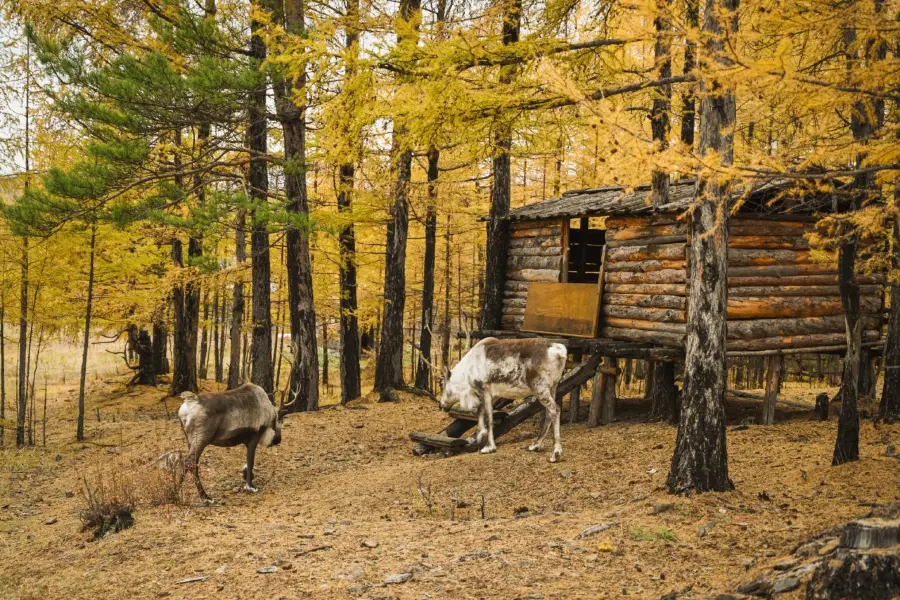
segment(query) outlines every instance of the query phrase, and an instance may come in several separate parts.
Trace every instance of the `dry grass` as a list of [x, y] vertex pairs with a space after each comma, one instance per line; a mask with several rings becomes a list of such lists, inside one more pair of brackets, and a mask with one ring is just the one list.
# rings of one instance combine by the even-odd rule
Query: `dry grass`
[[[676, 432], [671, 426], [640, 422], [645, 407], [626, 402], [615, 425], [588, 430], [583, 424], [563, 427], [564, 461], [550, 466], [546, 455], [522, 451], [535, 430], [532, 422], [499, 439], [497, 454], [413, 458], [407, 436], [411, 430], [438, 431], [447, 420], [428, 400], [403, 395], [400, 404], [360, 403], [287, 418], [282, 445], [258, 452], [258, 495], [239, 493], [243, 449], [209, 448], [202, 460], [203, 483], [221, 505], [201, 507], [189, 478], [176, 490], [163, 453], [184, 448], [184, 437], [174, 417], [178, 402], [156, 389], [124, 390], [124, 376], [102, 379], [89, 396], [89, 407], [102, 406], [101, 421], [88, 421], [88, 444], [73, 444], [74, 424], [70, 392], [62, 388], [52, 402], [47, 450], [0, 451], [0, 596], [12, 598], [399, 598], [524, 598], [533, 593], [549, 598], [658, 598], [672, 591], [693, 599], [730, 589], [787, 552], [799, 540], [900, 497], [900, 461], [883, 456], [887, 444], [900, 445], [900, 425], [861, 424], [861, 461], [836, 468], [829, 466], [836, 422], [810, 422], [806, 413], [778, 412], [778, 425], [728, 432], [728, 452], [735, 492], [686, 498], [669, 496], [663, 488]], [[91, 544], [80, 530], [82, 476], [95, 482], [98, 470], [129, 479], [135, 505], [135, 526]], [[729, 420], [732, 426], [753, 415], [757, 405], [729, 404]], [[595, 536], [576, 540], [577, 533], [602, 521], [616, 524]], [[409, 582], [383, 587], [388, 575], [412, 572]], [[818, 390], [788, 389], [789, 396], [809, 402]], [[276, 573], [260, 574], [258, 568], [278, 566]], [[192, 576], [206, 579], [179, 584]]]

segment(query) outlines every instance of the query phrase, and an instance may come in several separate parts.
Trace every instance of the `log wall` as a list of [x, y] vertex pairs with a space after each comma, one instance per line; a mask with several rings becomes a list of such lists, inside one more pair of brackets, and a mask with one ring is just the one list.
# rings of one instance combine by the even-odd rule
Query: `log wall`
[[[812, 254], [804, 235], [813, 225], [805, 222], [764, 220], [739, 217], [731, 219], [729, 246], [728, 350], [749, 351], [843, 345], [845, 327], [837, 280], [837, 264], [818, 262]], [[606, 273], [601, 313], [601, 337], [679, 347], [684, 339], [687, 313], [687, 230], [685, 224], [659, 217], [608, 218], [608, 247]], [[883, 279], [879, 276], [859, 276], [865, 342], [879, 340], [883, 302]]]
[[510, 241], [507, 253], [507, 267], [503, 301], [502, 319], [501, 323], [504, 330], [517, 331], [521, 329], [528, 295], [529, 284], [533, 282], [559, 282], [565, 262], [566, 234], [566, 222], [561, 219], [519, 222], [511, 224]]

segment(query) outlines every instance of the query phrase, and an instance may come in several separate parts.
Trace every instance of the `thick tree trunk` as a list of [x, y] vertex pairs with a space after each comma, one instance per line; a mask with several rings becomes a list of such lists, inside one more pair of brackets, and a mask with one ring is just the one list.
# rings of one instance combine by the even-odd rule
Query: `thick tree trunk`
[[80, 441], [84, 440], [85, 394], [85, 390], [90, 333], [93, 299], [94, 275], [96, 236], [96, 225], [92, 224], [89, 248], [89, 267], [87, 296], [85, 312], [85, 325], [83, 341], [82, 360], [80, 374], [76, 440]]
[[[160, 375], [168, 373], [166, 353], [167, 341], [168, 335], [164, 323], [161, 322], [162, 316], [158, 316], [154, 321], [152, 329], [151, 354], [151, 362], [152, 368], [155, 374]], [[131, 352], [136, 352], [136, 348], [130, 346]]]
[[423, 284], [420, 339], [419, 344], [419, 357], [415, 381], [415, 388], [427, 391], [431, 389], [433, 327], [434, 323], [434, 286], [437, 220], [437, 191], [436, 184], [439, 173], [439, 152], [435, 147], [428, 151], [428, 206], [426, 212], [425, 235], [425, 252], [423, 268]]
[[[268, 226], [266, 205], [268, 200], [267, 135], [268, 131], [266, 109], [267, 88], [265, 72], [261, 71], [256, 74], [258, 79], [251, 94], [248, 113], [249, 121], [249, 149], [251, 154], [249, 162], [248, 183], [253, 204], [251, 238], [252, 277], [252, 309], [251, 382], [263, 388], [271, 398], [273, 393], [274, 375], [272, 360], [271, 273]], [[266, 59], [266, 46], [263, 37], [263, 24], [251, 17], [251, 37], [249, 53], [253, 69], [261, 68]]]
[[[412, 165], [412, 150], [408, 146], [406, 126], [398, 120], [394, 125], [391, 155], [397, 171], [397, 176], [390, 221], [387, 227], [384, 302], [380, 344], [376, 360], [374, 388], [385, 399], [392, 388], [403, 387], [403, 323], [405, 308], [406, 275], [405, 266], [408, 232], [408, 196]], [[420, 0], [400, 0], [400, 18], [408, 23], [415, 19], [421, 7]], [[397, 44], [413, 45], [417, 42], [418, 33], [401, 34]]]
[[[481, 328], [485, 330], [500, 330], [503, 305], [503, 292], [505, 279], [509, 233], [509, 224], [507, 220], [510, 208], [511, 194], [511, 168], [512, 126], [508, 123], [498, 123], [494, 141], [494, 155], [492, 165], [493, 184], [487, 234], [487, 248], [481, 310]], [[503, 0], [502, 42], [504, 46], [519, 42], [522, 6], [521, 0]], [[507, 66], [502, 69], [500, 76], [500, 85], [508, 85], [512, 80], [516, 71], [515, 66]]]
[[[241, 342], [244, 317], [244, 288], [242, 280], [238, 279], [234, 284], [230, 328], [230, 350], [227, 389], [234, 389], [242, 384], [242, 346]], [[246, 260], [246, 239], [245, 230], [246, 216], [244, 210], [238, 210], [235, 220], [235, 257], [239, 269]]]
[[[275, 83], [276, 109], [283, 128], [285, 158], [291, 166], [284, 174], [288, 213], [297, 221], [289, 224], [286, 233], [289, 312], [294, 359], [290, 375], [287, 402], [293, 402], [291, 409], [295, 411], [317, 410], [319, 405], [318, 362], [316, 323], [309, 244], [309, 212], [306, 181], [306, 143], [305, 106], [296, 104], [300, 94], [304, 93], [306, 74], [302, 72], [293, 82], [283, 78]], [[282, 16], [285, 29], [290, 35], [302, 36], [305, 32], [304, 0], [276, 0], [277, 12]]]
[[841, 296], [846, 322], [847, 348], [844, 361], [844, 367], [840, 393], [841, 397], [841, 409], [838, 425], [838, 432], [833, 455], [833, 465], [838, 465], [859, 459], [859, 423], [858, 408], [861, 347], [861, 328], [859, 287], [855, 277], [855, 261], [858, 243], [856, 235], [852, 234], [851, 238], [841, 241], [838, 263]]
[[25, 434], [25, 429], [27, 406], [27, 387], [28, 375], [27, 371], [28, 335], [28, 301], [29, 271], [28, 238], [23, 236], [23, 244], [21, 261], [19, 335], [19, 355], [18, 376], [16, 442], [17, 446], [24, 446], [26, 441]]
[[[690, 220], [691, 236], [688, 298], [691, 309], [687, 316], [686, 358], [684, 368], [684, 386], [678, 434], [667, 485], [671, 493], [722, 491], [734, 488], [728, 474], [724, 404], [727, 385], [727, 366], [726, 362], [728, 227], [727, 184], [707, 176], [698, 179], [697, 200]], [[716, 153], [725, 166], [733, 162], [733, 131], [736, 113], [736, 101], [733, 90], [722, 88], [717, 81], [704, 80], [701, 85], [703, 119], [701, 125], [700, 154]], [[736, 31], [737, 0], [707, 0], [703, 29], [707, 35], [706, 50], [710, 57], [724, 66], [731, 64], [724, 51], [724, 31]]]

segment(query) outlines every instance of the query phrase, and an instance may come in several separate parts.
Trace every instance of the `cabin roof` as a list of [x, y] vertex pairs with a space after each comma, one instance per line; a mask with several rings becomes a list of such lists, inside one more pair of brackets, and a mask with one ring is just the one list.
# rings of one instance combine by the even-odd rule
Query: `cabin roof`
[[[621, 215], [644, 215], [682, 212], [690, 206], [694, 198], [696, 180], [690, 179], [671, 182], [669, 191], [670, 203], [654, 208], [651, 204], [650, 195], [651, 185], [647, 184], [629, 188], [614, 186], [568, 191], [559, 197], [513, 209], [509, 214], [509, 219], [514, 221], [566, 217]], [[756, 183], [749, 191], [744, 188], [735, 188], [731, 196], [732, 203], [743, 200], [748, 207], [752, 205], [754, 212], [808, 214], [817, 208], [807, 200], [792, 202], [785, 198], [779, 198], [778, 202], [770, 204], [766, 201], [776, 197], [794, 184], [786, 179]]]

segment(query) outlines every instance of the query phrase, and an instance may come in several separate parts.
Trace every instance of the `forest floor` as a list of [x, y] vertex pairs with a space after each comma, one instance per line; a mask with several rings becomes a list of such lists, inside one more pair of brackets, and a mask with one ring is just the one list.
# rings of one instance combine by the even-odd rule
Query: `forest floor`
[[[664, 488], [676, 432], [672, 426], [642, 422], [647, 408], [637, 401], [624, 401], [615, 424], [588, 430], [584, 424], [563, 426], [564, 461], [554, 466], [547, 462], [548, 454], [523, 451], [537, 425], [530, 421], [499, 441], [496, 454], [413, 457], [409, 431], [439, 431], [448, 419], [427, 399], [402, 394], [400, 403], [376, 404], [371, 397], [340, 407], [287, 417], [282, 444], [257, 454], [258, 495], [238, 492], [244, 449], [209, 448], [203, 457], [202, 480], [219, 505], [201, 506], [188, 479], [185, 506], [152, 501], [156, 457], [185, 445], [175, 417], [179, 401], [154, 388], [125, 388], [125, 376], [91, 380], [87, 444], [73, 443], [76, 392], [72, 384], [52, 388], [46, 447], [0, 451], [0, 598], [84, 598], [395, 598], [399, 599], [656, 598], [675, 592], [678, 598], [697, 598], [728, 591], [787, 554], [797, 542], [900, 497], [900, 461], [884, 455], [888, 444], [900, 445], [900, 425], [878, 425], [862, 420], [860, 461], [834, 468], [830, 466], [837, 421], [812, 422], [805, 411], [779, 412], [776, 426], [733, 429], [759, 408], [752, 404], [729, 404], [728, 453], [734, 492], [686, 497], [668, 496]], [[80, 527], [85, 483], [130, 490], [141, 498], [133, 527], [94, 542]], [[785, 396], [811, 403], [817, 390], [786, 387]], [[613, 525], [596, 535], [578, 539], [578, 533], [601, 522]], [[409, 581], [385, 585], [387, 578], [409, 573]]]

